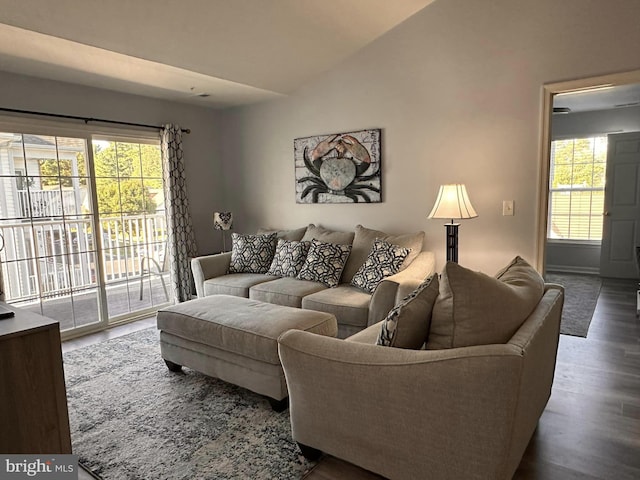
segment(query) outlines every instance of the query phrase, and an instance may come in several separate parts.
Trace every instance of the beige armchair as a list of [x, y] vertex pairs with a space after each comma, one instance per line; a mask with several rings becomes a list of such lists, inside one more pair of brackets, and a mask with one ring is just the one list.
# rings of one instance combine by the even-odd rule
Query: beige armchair
[[550, 396], [555, 366], [564, 290], [558, 286], [546, 285], [545, 294], [535, 309], [508, 343], [438, 350], [408, 350], [374, 345], [380, 326], [374, 325], [344, 341], [301, 331], [288, 331], [279, 338], [279, 352], [289, 390], [292, 434], [308, 457], [324, 452], [392, 479], [511, 479]]

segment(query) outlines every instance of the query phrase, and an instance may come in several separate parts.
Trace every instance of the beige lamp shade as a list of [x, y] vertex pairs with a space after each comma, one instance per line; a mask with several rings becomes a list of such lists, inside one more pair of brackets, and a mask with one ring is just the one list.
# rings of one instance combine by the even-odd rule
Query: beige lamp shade
[[233, 216], [231, 212], [214, 212], [213, 215], [214, 225], [214, 229], [219, 230], [231, 230], [233, 221]]
[[466, 188], [464, 184], [449, 184], [445, 185], [441, 185], [439, 191], [436, 201], [432, 210], [427, 218], [446, 219], [466, 219], [473, 218], [478, 216], [470, 201]]

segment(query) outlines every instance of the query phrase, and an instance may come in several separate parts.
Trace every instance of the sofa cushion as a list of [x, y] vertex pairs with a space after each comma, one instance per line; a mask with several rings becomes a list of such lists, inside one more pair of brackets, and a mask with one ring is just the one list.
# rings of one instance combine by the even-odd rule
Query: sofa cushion
[[232, 254], [229, 269], [229, 273], [266, 273], [269, 269], [275, 252], [276, 242], [276, 233], [261, 235], [245, 235], [236, 233], [232, 233]]
[[437, 276], [433, 275], [424, 282], [392, 309], [382, 323], [376, 343], [378, 345], [411, 349], [420, 349], [423, 345], [428, 333], [432, 315], [432, 309], [439, 292], [439, 282]]
[[341, 282], [346, 283], [350, 283], [358, 270], [366, 260], [376, 238], [383, 240], [389, 243], [410, 249], [409, 253], [402, 264], [400, 270], [406, 268], [417, 256], [422, 250], [424, 236], [424, 232], [420, 232], [398, 235], [390, 235], [384, 232], [367, 228], [361, 225], [357, 225], [354, 232], [353, 247], [342, 276]]
[[410, 249], [391, 244], [381, 239], [375, 239], [374, 243], [366, 259], [352, 279], [351, 284], [369, 293], [373, 293], [378, 284], [385, 278], [398, 272]]
[[262, 283], [256, 285], [249, 290], [249, 298], [256, 300], [279, 305], [300, 308], [302, 304], [303, 297], [328, 288], [324, 285], [314, 281], [301, 280], [294, 278], [286, 277]]
[[327, 243], [350, 245], [353, 243], [354, 237], [354, 232], [342, 232], [330, 230], [313, 224], [310, 224], [307, 228], [306, 232], [302, 238], [303, 241], [311, 241], [315, 239]]
[[298, 276], [299, 279], [319, 282], [329, 287], [334, 287], [338, 285], [343, 269], [351, 249], [351, 245], [334, 244], [322, 242], [314, 239], [311, 244], [306, 260]]
[[263, 282], [273, 281], [275, 277], [264, 274], [242, 273], [224, 275], [205, 280], [203, 284], [205, 296], [223, 294], [249, 298], [249, 288]]
[[345, 284], [341, 284], [334, 288], [325, 289], [316, 293], [306, 296], [302, 300], [302, 308], [321, 311], [333, 314], [337, 318], [339, 325], [349, 325], [362, 328], [367, 326], [370, 300], [371, 300], [371, 295], [355, 287]]
[[267, 228], [262, 227], [258, 229], [257, 234], [265, 234], [276, 233], [277, 238], [280, 239], [292, 241], [300, 241], [306, 232], [307, 228], [306, 226], [301, 228], [288, 230], [278, 230]]
[[310, 247], [311, 242], [290, 241], [279, 239], [276, 248], [275, 254], [270, 267], [267, 273], [271, 275], [283, 277], [296, 277], [304, 264]]
[[516, 257], [499, 273], [497, 278], [467, 269], [453, 262], [448, 262], [443, 270], [440, 285], [440, 294], [434, 306], [431, 327], [428, 336], [427, 349], [451, 348], [476, 345], [506, 343], [531, 313], [539, 302], [544, 292], [544, 280], [536, 270], [520, 257]]

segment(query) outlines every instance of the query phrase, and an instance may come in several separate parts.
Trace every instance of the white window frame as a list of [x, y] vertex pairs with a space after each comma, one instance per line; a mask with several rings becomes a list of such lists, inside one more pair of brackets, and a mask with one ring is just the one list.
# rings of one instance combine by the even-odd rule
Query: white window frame
[[[553, 209], [553, 194], [558, 193], [565, 192], [569, 194], [573, 192], [602, 192], [604, 196], [605, 184], [601, 187], [575, 187], [571, 186], [554, 188], [552, 185], [554, 164], [553, 151], [554, 153], [553, 143], [557, 141], [578, 140], [586, 139], [607, 138], [607, 134], [593, 134], [578, 136], [565, 136], [553, 138], [551, 142], [550, 154], [549, 181], [548, 212], [547, 242], [552, 243], [565, 244], [569, 243], [587, 245], [600, 245], [603, 238], [595, 239], [559, 238], [551, 236]], [[590, 217], [594, 217], [593, 208], [593, 204], [590, 207]], [[568, 213], [569, 221], [571, 223], [571, 212]], [[601, 211], [596, 215], [602, 215]]]

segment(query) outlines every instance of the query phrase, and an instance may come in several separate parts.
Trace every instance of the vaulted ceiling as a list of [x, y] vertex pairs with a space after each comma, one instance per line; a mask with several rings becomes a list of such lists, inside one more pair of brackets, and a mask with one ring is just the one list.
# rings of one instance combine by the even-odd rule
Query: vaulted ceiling
[[323, 72], [335, 67], [347, 58], [435, 0], [80, 0], [0, 0], [0, 70], [200, 105], [222, 107], [252, 103], [290, 94]]

